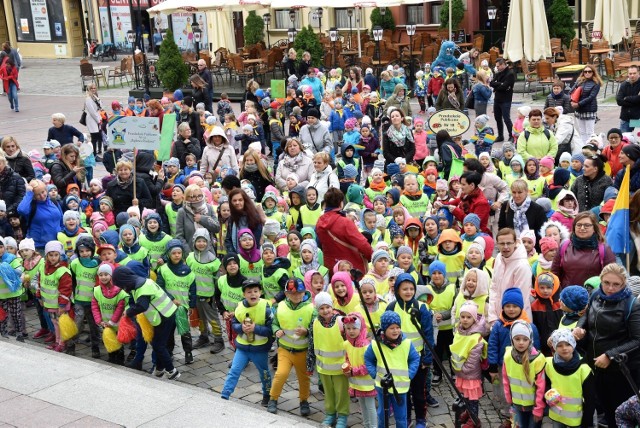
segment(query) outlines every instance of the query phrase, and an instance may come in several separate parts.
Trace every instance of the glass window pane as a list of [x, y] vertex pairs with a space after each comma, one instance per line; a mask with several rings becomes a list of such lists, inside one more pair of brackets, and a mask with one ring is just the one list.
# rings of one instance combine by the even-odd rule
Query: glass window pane
[[432, 4], [430, 5], [431, 9], [430, 24], [440, 24], [440, 12], [442, 5], [440, 4]]
[[[339, 28], [349, 28], [349, 18], [347, 14], [347, 9], [345, 8], [341, 9], [337, 8], [334, 9], [335, 13], [335, 19], [336, 27]], [[356, 16], [352, 17], [352, 26], [356, 27], [355, 26], [355, 17]]]
[[411, 22], [417, 25], [424, 24], [424, 5], [407, 5], [407, 22]]
[[[291, 28], [291, 21], [289, 15], [289, 9], [282, 10], [274, 10], [275, 18], [275, 29], [286, 29]], [[294, 22], [295, 29], [300, 29], [300, 15], [298, 11], [296, 11], [296, 18]]]

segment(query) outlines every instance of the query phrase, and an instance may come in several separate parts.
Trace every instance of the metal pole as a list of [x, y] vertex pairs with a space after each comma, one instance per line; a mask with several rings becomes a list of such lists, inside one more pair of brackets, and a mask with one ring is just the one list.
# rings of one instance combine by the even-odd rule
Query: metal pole
[[410, 77], [409, 81], [411, 82], [411, 88], [415, 82], [415, 78], [413, 70], [414, 70], [413, 65], [413, 56], [412, 43], [413, 35], [410, 35], [410, 43], [409, 48], [410, 60], [409, 67]]
[[[146, 95], [150, 95], [149, 88], [150, 84], [149, 79], [149, 73], [144, 44], [144, 41], [142, 37], [142, 30], [143, 32], [142, 24], [142, 20], [140, 0], [137, 0], [138, 4], [137, 13], [137, 20], [140, 27], [140, 41], [139, 41], [142, 54], [143, 67], [142, 67], [144, 74], [144, 87]], [[137, 30], [136, 35], [137, 37]]]
[[449, 16], [448, 14], [449, 20], [449, 39], [450, 41], [453, 40], [452, 35], [452, 0], [448, 0]]
[[266, 24], [267, 30], [268, 46], [269, 48], [270, 46], [270, 38], [269, 29], [269, 25], [268, 23]]
[[578, 25], [578, 47], [579, 63], [581, 64], [583, 63], [582, 50], [581, 34], [582, 20], [582, 0], [577, 0]]
[[361, 45], [360, 28], [361, 18], [360, 16], [361, 10], [360, 6], [356, 8], [357, 13], [356, 20], [357, 28], [358, 48], [358, 58], [362, 58]]

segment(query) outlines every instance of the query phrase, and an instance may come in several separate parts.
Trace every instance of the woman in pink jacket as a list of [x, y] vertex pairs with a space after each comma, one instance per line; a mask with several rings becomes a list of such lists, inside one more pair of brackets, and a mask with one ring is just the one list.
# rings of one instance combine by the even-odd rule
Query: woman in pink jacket
[[494, 266], [493, 275], [490, 288], [489, 295], [488, 322], [492, 325], [498, 318], [502, 312], [501, 304], [504, 291], [510, 288], [519, 288], [522, 292], [524, 303], [524, 309], [528, 315], [528, 319], [532, 319], [530, 302], [532, 283], [532, 273], [531, 268], [528, 262], [526, 250], [520, 240], [516, 239], [516, 234], [514, 230], [510, 228], [503, 228], [498, 232], [497, 239], [497, 245], [500, 253], [496, 256]]

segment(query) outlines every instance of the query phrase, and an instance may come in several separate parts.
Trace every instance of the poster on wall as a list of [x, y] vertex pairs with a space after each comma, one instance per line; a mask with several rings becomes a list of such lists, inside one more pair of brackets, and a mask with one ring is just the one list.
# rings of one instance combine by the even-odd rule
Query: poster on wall
[[196, 22], [197, 22], [202, 33], [201, 34], [201, 39], [200, 43], [201, 49], [208, 44], [207, 22], [206, 15], [205, 13], [196, 13]]
[[177, 13], [171, 15], [172, 23], [173, 27], [174, 39], [180, 50], [194, 50], [194, 45], [192, 28], [193, 20], [193, 14], [189, 13], [187, 14]]
[[101, 33], [103, 42], [113, 42], [112, 40], [111, 33], [109, 25], [109, 17], [108, 8], [105, 0], [101, 0], [99, 3], [99, 12]]
[[21, 18], [20, 20], [20, 24], [21, 32], [24, 34], [29, 34], [29, 24], [28, 19], [24, 18]]
[[51, 35], [46, 2], [45, 0], [30, 0], [33, 22], [35, 39], [39, 41], [51, 41]]
[[129, 49], [130, 45], [127, 40], [127, 32], [132, 30], [132, 26], [130, 8], [127, 2], [120, 0], [110, 0], [111, 17], [113, 29], [113, 42], [118, 49]]
[[164, 14], [165, 13], [161, 13], [159, 14], [154, 16], [154, 28], [157, 30], [167, 30], [169, 21], [168, 19], [168, 15]]

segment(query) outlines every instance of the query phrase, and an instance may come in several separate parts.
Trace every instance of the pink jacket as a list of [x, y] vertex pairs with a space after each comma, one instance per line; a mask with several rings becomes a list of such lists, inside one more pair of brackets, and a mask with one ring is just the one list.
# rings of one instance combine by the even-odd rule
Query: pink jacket
[[[532, 411], [534, 416], [542, 417], [546, 406], [544, 395], [546, 388], [545, 370], [541, 370], [536, 376], [535, 381], [536, 388], [535, 397], [535, 403]], [[512, 399], [510, 386], [508, 376], [506, 370], [506, 365], [502, 365], [502, 379], [505, 398], [506, 402], [510, 405], [512, 404]], [[532, 358], [540, 353], [534, 348], [532, 348], [531, 353]]]
[[493, 275], [490, 288], [489, 297], [488, 322], [492, 323], [497, 320], [502, 311], [502, 298], [505, 290], [509, 288], [519, 288], [522, 292], [524, 303], [524, 309], [527, 313], [528, 319], [532, 319], [530, 303], [532, 284], [532, 272], [527, 257], [526, 250], [520, 241], [517, 239], [515, 252], [508, 258], [504, 258], [500, 253], [495, 258]]
[[485, 320], [483, 315], [478, 314], [476, 322], [467, 330], [458, 328], [456, 335], [467, 336], [477, 333], [481, 333], [480, 341], [472, 348], [463, 365], [461, 370], [455, 374], [462, 379], [475, 380], [482, 380], [482, 351], [486, 348], [487, 344], [482, 337], [485, 332]]
[[564, 215], [559, 211], [555, 211], [553, 215], [552, 213], [551, 219], [559, 222], [565, 226], [568, 230], [572, 230], [574, 218], [572, 217], [568, 217]]
[[[118, 302], [118, 303], [110, 320], [109, 320], [111, 324], [115, 325], [118, 323], [124, 312], [124, 306], [125, 300], [123, 299]], [[114, 285], [107, 287], [101, 284], [100, 283], [101, 290], [103, 294], [106, 298], [113, 298], [119, 293], [121, 289]], [[95, 321], [98, 325], [103, 321], [99, 305], [95, 297], [93, 297], [91, 305], [92, 311], [93, 316]]]
[[424, 131], [420, 133], [414, 133], [413, 136], [414, 136], [415, 148], [414, 160], [422, 160], [429, 156], [430, 154], [427, 142], [427, 133]]

